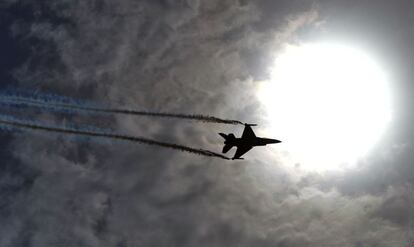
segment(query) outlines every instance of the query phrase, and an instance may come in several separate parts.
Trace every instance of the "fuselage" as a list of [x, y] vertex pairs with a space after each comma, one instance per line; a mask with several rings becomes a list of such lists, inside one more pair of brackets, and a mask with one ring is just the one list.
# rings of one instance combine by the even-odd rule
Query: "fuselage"
[[254, 138], [250, 138], [246, 140], [247, 139], [240, 138], [236, 138], [228, 140], [225, 141], [225, 144], [238, 147], [239, 146], [249, 144], [247, 145], [256, 146], [264, 146], [268, 144], [280, 143], [281, 141], [275, 139], [265, 138], [256, 137]]

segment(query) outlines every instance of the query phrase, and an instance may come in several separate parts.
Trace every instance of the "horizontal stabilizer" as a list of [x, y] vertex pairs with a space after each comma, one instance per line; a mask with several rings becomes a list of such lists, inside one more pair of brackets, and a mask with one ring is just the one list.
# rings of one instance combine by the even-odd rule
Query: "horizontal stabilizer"
[[225, 144], [227, 145], [224, 145], [222, 152], [222, 153], [226, 153], [234, 146], [231, 145]]
[[219, 135], [223, 137], [225, 139], [227, 139], [227, 135], [223, 133], [219, 133]]

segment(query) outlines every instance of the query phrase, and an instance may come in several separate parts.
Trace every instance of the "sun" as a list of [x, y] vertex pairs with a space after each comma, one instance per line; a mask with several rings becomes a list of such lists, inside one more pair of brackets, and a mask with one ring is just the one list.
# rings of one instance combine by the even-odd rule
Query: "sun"
[[336, 169], [355, 164], [357, 160], [365, 155], [380, 138], [391, 120], [391, 101], [389, 85], [386, 74], [379, 64], [378, 64], [363, 51], [344, 45], [320, 43], [296, 46], [290, 45], [286, 47], [282, 53], [278, 55], [272, 68], [270, 80], [261, 84], [258, 91], [258, 96], [265, 109], [270, 127], [269, 132], [282, 140], [284, 144], [277, 147], [283, 149], [293, 161], [308, 169], [321, 171], [331, 169]]

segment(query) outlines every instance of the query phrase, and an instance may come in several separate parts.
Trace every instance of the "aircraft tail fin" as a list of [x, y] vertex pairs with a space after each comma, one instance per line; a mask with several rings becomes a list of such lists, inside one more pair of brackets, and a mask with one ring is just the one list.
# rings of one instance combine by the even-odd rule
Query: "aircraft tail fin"
[[219, 133], [219, 135], [223, 137], [225, 139], [224, 144], [225, 144], [223, 148], [222, 153], [226, 153], [234, 146], [233, 141], [235, 138], [234, 134], [231, 134], [227, 135], [223, 133]]
[[226, 141], [231, 141], [235, 139], [236, 139], [234, 135], [235, 134], [231, 134], [233, 133], [227, 135], [223, 133], [219, 133], [219, 135], [223, 137], [225, 140]]

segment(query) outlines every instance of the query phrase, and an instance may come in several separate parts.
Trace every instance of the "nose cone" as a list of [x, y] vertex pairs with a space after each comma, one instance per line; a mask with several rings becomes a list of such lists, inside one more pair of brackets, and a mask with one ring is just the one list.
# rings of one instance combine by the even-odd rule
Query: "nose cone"
[[274, 144], [278, 143], [281, 143], [282, 141], [274, 139], [272, 139], [270, 143], [276, 143]]

